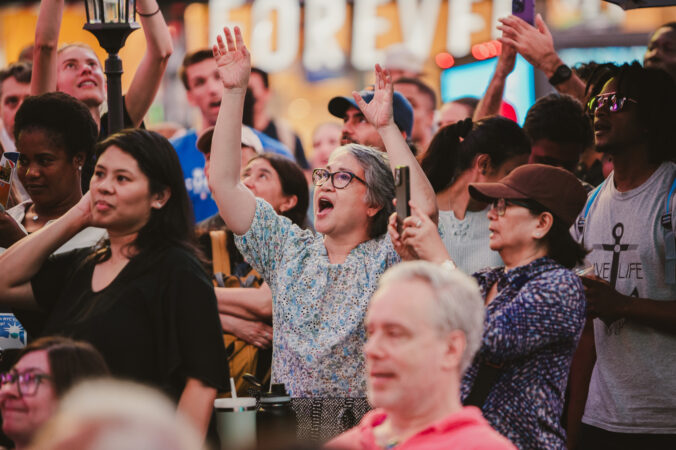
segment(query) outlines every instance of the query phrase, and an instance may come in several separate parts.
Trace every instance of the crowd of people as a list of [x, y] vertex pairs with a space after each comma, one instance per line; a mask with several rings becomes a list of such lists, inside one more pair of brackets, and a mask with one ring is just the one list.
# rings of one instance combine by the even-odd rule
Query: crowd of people
[[[501, 20], [503, 50], [483, 98], [464, 97], [438, 107], [436, 93], [409, 67], [375, 65], [373, 86], [328, 100], [327, 110], [343, 122], [327, 122], [315, 128], [309, 157], [297, 133], [266, 109], [274, 90], [267, 73], [253, 66], [240, 30], [225, 28], [213, 47], [186, 54], [179, 72], [189, 103], [200, 111], [202, 127], [168, 139], [143, 124], [173, 50], [170, 35], [156, 0], [139, 0], [136, 5], [148, 46], [123, 102], [126, 129], [110, 134], [99, 111], [105, 101], [103, 72], [92, 49], [80, 43], [57, 47], [65, 0], [42, 0], [31, 59], [0, 70], [0, 141], [3, 151], [20, 153], [8, 210], [0, 212], [0, 304], [16, 316], [30, 341], [18, 354], [3, 352], [0, 391], [3, 443], [12, 448], [94, 448], [94, 442], [133, 447], [147, 441], [157, 448], [196, 448], [215, 439], [214, 399], [282, 383], [292, 398], [367, 399], [372, 409], [352, 428], [322, 444], [331, 449], [676, 449], [676, 363], [670, 356], [676, 347], [676, 239], [674, 232], [676, 137], [676, 24], [665, 24], [652, 34], [643, 65], [590, 62], [571, 69], [557, 55], [551, 34], [539, 14], [533, 27], [514, 15]], [[544, 73], [557, 92], [537, 99], [520, 127], [503, 103], [503, 90], [518, 53]], [[407, 166], [410, 216], [397, 215], [394, 172]], [[126, 381], [96, 381], [92, 378], [118, 378]]]

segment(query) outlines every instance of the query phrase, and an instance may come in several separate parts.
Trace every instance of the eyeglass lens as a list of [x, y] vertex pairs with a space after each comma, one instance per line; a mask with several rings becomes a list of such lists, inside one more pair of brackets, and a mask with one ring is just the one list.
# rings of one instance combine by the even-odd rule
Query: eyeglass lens
[[499, 198], [501, 199], [497, 199], [493, 200], [492, 204], [492, 208], [496, 211], [496, 213], [500, 216], [504, 215], [506, 206], [506, 200], [503, 198]]
[[47, 378], [47, 375], [30, 372], [18, 373], [20, 372], [13, 371], [1, 374], [0, 375], [0, 388], [10, 384], [17, 383], [19, 393], [22, 395], [34, 395], [42, 378]]
[[351, 173], [342, 171], [331, 173], [326, 169], [314, 169], [312, 179], [315, 186], [320, 186], [327, 182], [330, 177], [334, 188], [338, 189], [342, 189], [346, 187], [352, 180], [353, 176]]

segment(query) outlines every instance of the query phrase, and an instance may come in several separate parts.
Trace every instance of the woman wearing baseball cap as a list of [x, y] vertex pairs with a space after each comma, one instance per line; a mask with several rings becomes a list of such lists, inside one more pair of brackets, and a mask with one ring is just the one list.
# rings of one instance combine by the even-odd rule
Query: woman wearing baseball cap
[[[563, 169], [539, 164], [520, 166], [498, 182], [469, 184], [470, 195], [475, 199], [492, 205], [488, 212], [491, 249], [499, 252], [506, 266], [482, 270], [474, 274], [486, 302], [486, 318], [482, 346], [464, 377], [461, 391], [464, 404], [479, 406], [483, 414], [493, 427], [520, 448], [565, 448], [565, 432], [560, 423], [567, 380], [571, 361], [585, 321], [585, 298], [581, 280], [571, 269], [583, 260], [587, 251], [570, 237], [569, 230], [586, 201], [586, 191], [574, 176]], [[402, 234], [398, 234], [392, 218], [389, 231], [396, 248], [404, 259], [420, 258], [440, 263], [454, 270], [455, 266], [443, 245], [434, 225], [412, 205], [412, 216], [405, 219]]]

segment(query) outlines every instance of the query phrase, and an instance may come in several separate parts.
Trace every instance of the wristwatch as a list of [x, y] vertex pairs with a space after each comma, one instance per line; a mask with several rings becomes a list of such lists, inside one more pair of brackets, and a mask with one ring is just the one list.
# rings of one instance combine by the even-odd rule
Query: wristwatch
[[570, 79], [573, 73], [571, 69], [566, 65], [562, 63], [555, 71], [552, 77], [548, 80], [551, 85], [555, 86], [564, 82]]

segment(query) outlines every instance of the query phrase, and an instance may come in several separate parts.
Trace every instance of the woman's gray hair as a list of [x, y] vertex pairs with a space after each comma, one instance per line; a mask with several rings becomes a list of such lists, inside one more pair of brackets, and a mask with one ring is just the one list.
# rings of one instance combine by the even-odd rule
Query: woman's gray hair
[[371, 220], [368, 232], [370, 238], [374, 238], [378, 237], [387, 232], [387, 228], [389, 216], [394, 212], [394, 207], [392, 202], [395, 196], [394, 179], [387, 154], [372, 147], [365, 146], [358, 144], [348, 144], [335, 151], [345, 150], [349, 152], [358, 162], [364, 170], [367, 190], [366, 201], [370, 206], [380, 206], [381, 208]]
[[427, 284], [433, 292], [437, 310], [432, 320], [436, 321], [440, 334], [445, 335], [455, 330], [460, 330], [465, 334], [466, 346], [460, 363], [461, 374], [465, 371], [472, 361], [481, 344], [483, 332], [485, 313], [484, 303], [477, 283], [473, 278], [456, 269], [451, 270], [426, 261], [413, 261], [398, 264], [386, 271], [379, 282], [379, 289], [393, 282], [410, 281], [418, 280]]

